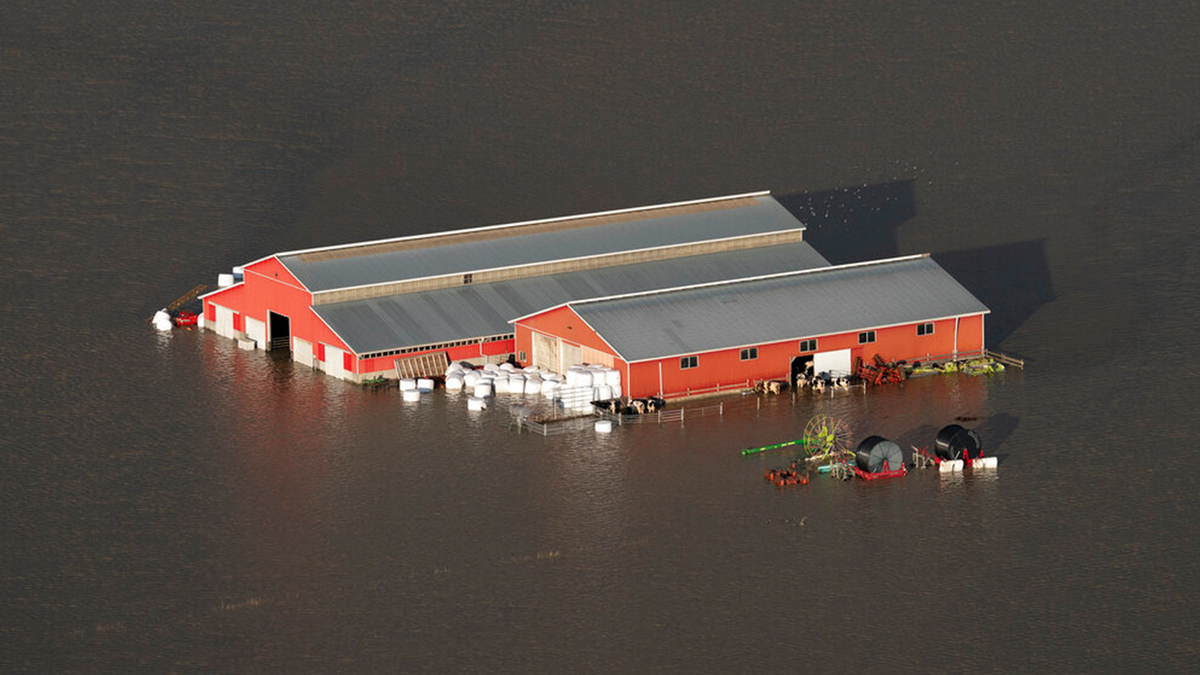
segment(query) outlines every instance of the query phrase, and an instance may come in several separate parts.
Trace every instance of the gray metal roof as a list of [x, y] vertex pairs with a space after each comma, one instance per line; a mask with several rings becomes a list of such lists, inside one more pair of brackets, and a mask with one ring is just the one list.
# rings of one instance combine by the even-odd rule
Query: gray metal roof
[[459, 234], [448, 232], [425, 238], [409, 238], [352, 246], [279, 254], [280, 261], [310, 290], [314, 292], [590, 256], [804, 228], [800, 223], [770, 195], [758, 194], [665, 207], [589, 216], [479, 230]]
[[358, 354], [514, 332], [509, 320], [574, 300], [825, 266], [830, 264], [806, 242], [724, 252], [492, 283], [479, 284], [316, 306], [312, 308]]
[[572, 303], [572, 308], [627, 360], [635, 361], [840, 333], [987, 311], [986, 307], [928, 256], [873, 263], [831, 267], [806, 273], [620, 298]]

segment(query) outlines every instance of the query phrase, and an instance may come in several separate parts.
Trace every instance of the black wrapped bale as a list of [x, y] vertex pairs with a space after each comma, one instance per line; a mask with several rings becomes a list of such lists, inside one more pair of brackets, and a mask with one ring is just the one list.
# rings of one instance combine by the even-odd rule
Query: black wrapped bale
[[858, 468], [867, 473], [876, 473], [901, 469], [904, 461], [902, 452], [898, 444], [880, 436], [870, 436], [862, 441], [856, 451], [856, 461]]
[[957, 424], [951, 424], [940, 430], [935, 441], [935, 450], [938, 457], [943, 460], [956, 460], [968, 457], [978, 457], [983, 449], [981, 438], [975, 431], [967, 429]]

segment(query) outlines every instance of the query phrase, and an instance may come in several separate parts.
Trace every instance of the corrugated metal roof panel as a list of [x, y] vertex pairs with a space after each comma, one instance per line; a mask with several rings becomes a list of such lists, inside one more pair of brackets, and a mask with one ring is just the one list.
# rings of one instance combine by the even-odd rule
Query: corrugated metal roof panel
[[312, 307], [357, 354], [510, 333], [514, 330], [507, 321], [532, 312], [582, 298], [628, 293], [765, 274], [827, 266], [828, 262], [805, 242], [733, 251], [486, 284], [478, 284]]
[[836, 267], [800, 274], [598, 301], [573, 303], [572, 307], [626, 359], [634, 361], [809, 337], [988, 311], [986, 307], [928, 256], [863, 265]]
[[580, 218], [577, 225], [568, 219], [558, 223], [503, 230], [503, 237], [485, 233], [456, 239], [446, 232], [448, 243], [439, 243], [439, 238], [415, 241], [397, 241], [325, 251], [303, 252], [280, 255], [280, 260], [312, 292], [584, 257], [799, 229], [804, 226], [768, 194], [700, 204], [635, 212], [613, 216]]

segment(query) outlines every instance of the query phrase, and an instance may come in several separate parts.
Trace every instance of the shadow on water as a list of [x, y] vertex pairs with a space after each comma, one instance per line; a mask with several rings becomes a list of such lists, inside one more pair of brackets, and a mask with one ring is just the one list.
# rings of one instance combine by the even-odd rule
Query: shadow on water
[[804, 238], [832, 263], [837, 264], [898, 256], [897, 229], [916, 214], [913, 181], [906, 180], [881, 184], [781, 196], [776, 198], [789, 212], [806, 225]]
[[[900, 256], [897, 229], [916, 214], [914, 184], [911, 179], [867, 186], [779, 196], [778, 201], [806, 226], [805, 239], [832, 263], [837, 264]], [[1045, 238], [938, 253], [932, 255], [941, 266], [992, 310], [985, 323], [987, 343], [998, 346], [1042, 306], [1055, 300], [1045, 249]]]
[[999, 413], [989, 417], [976, 429], [983, 441], [985, 452], [989, 455], [996, 455], [1003, 461], [1007, 456], [996, 452], [1014, 432], [1019, 423], [1019, 418], [1009, 413]]
[[1042, 306], [1056, 299], [1045, 252], [1045, 238], [933, 254], [934, 260], [992, 310], [985, 322], [986, 344], [999, 346]]

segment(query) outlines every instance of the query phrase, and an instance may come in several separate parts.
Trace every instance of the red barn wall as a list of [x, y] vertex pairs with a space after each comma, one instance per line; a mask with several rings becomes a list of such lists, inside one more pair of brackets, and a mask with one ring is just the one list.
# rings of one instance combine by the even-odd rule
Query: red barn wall
[[268, 310], [289, 317], [291, 335], [313, 343], [315, 356], [323, 361], [323, 351], [316, 348], [317, 343], [325, 343], [343, 350], [350, 350], [311, 309], [312, 296], [274, 256], [244, 267], [244, 284], [238, 288], [239, 292], [218, 293], [205, 299], [207, 317], [209, 303], [229, 308], [237, 313], [234, 319], [236, 330], [243, 331], [246, 316], [264, 322], [269, 332]]

